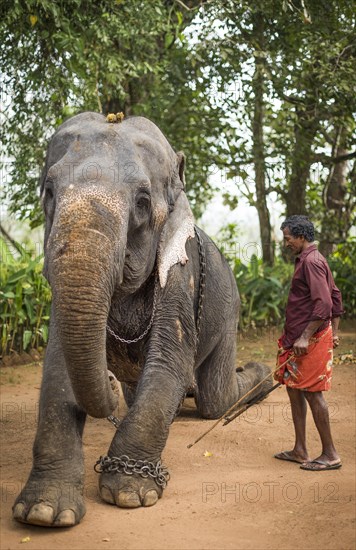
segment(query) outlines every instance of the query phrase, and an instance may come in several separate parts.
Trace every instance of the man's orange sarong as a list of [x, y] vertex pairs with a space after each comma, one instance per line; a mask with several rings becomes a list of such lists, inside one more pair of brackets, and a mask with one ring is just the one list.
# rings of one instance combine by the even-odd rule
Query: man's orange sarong
[[278, 350], [276, 367], [281, 366], [274, 374], [275, 380], [291, 388], [314, 392], [330, 390], [331, 386], [332, 371], [333, 351], [332, 330], [330, 323], [327, 328], [317, 333], [310, 339], [307, 354], [296, 357], [292, 349], [284, 350], [281, 343], [281, 337], [278, 341]]

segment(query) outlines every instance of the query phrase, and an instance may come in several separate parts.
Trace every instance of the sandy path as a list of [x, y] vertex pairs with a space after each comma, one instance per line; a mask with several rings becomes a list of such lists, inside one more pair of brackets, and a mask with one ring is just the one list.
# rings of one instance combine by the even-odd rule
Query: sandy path
[[[325, 472], [304, 472], [296, 464], [277, 461], [272, 457], [275, 452], [291, 448], [293, 433], [288, 399], [284, 388], [279, 388], [266, 400], [226, 427], [219, 426], [189, 451], [187, 446], [212, 424], [197, 417], [192, 399], [186, 399], [182, 412], [172, 426], [163, 458], [171, 473], [171, 479], [162, 499], [152, 508], [125, 510], [103, 503], [97, 493], [97, 476], [92, 467], [98, 457], [106, 452], [113, 433], [111, 425], [105, 420], [88, 419], [84, 439], [86, 467], [86, 516], [80, 525], [71, 529], [50, 529], [20, 525], [11, 519], [11, 508], [14, 498], [27, 478], [31, 465], [31, 451], [36, 425], [41, 370], [40, 366], [2, 367], [1, 404], [1, 549], [112, 549], [277, 549], [328, 549], [353, 550], [355, 545], [355, 364], [350, 362], [335, 366], [332, 392], [328, 395], [334, 439], [344, 463], [340, 470]], [[250, 358], [270, 357], [268, 364], [273, 365], [275, 335], [269, 334], [259, 338], [240, 342], [240, 363]], [[312, 457], [319, 455], [319, 439], [309, 413], [308, 418], [308, 441]], [[339, 355], [355, 348], [355, 334], [344, 332]], [[213, 454], [209, 457], [203, 456], [206, 450]], [[20, 542], [27, 537], [31, 539], [25, 543]], [[124, 415], [123, 403], [119, 414]]]

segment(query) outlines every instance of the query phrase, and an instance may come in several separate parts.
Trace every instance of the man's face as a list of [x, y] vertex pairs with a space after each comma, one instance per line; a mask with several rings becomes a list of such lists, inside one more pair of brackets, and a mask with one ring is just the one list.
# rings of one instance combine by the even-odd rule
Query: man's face
[[287, 227], [283, 229], [284, 241], [284, 246], [290, 251], [293, 256], [296, 256], [302, 252], [304, 248], [305, 244], [305, 239], [302, 235], [302, 237], [296, 237], [292, 236], [289, 230]]

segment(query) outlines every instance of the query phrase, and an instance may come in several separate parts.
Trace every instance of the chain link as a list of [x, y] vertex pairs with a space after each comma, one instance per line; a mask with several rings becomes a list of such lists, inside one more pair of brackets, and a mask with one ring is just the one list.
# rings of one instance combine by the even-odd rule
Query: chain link
[[[203, 241], [196, 225], [194, 227], [198, 245], [199, 261], [199, 290], [198, 309], [196, 322], [197, 332], [197, 340], [198, 342], [201, 328], [201, 323], [205, 290], [206, 270], [206, 258]], [[156, 310], [157, 304], [158, 286], [159, 288], [157, 272], [156, 274], [155, 279], [154, 295], [151, 318], [149, 324], [143, 333], [135, 339], [125, 339], [117, 335], [107, 324], [107, 331], [118, 341], [128, 344], [136, 343], [144, 338], [150, 330], [152, 326]]]
[[147, 335], [150, 330], [152, 326], [156, 310], [157, 304], [158, 286], [159, 288], [158, 279], [158, 273], [155, 277], [154, 296], [153, 301], [152, 312], [149, 324], [143, 333], [138, 337], [134, 339], [125, 339], [119, 336], [107, 325], [107, 331], [117, 340], [123, 343], [130, 344], [135, 343], [143, 339]]
[[106, 417], [108, 421], [110, 421], [114, 426], [117, 430], [119, 428], [120, 424], [121, 421], [115, 416], [114, 415], [110, 415]]
[[196, 324], [197, 330], [197, 342], [199, 341], [199, 337], [201, 328], [201, 323], [204, 297], [205, 293], [206, 267], [206, 258], [203, 241], [196, 225], [194, 228], [197, 239], [199, 256], [200, 275], [199, 278], [199, 291], [198, 308]]
[[107, 456], [101, 456], [94, 466], [94, 470], [98, 473], [123, 473], [127, 475], [137, 474], [144, 478], [152, 477], [156, 483], [156, 484], [164, 489], [167, 485], [170, 478], [170, 475], [167, 468], [159, 461], [155, 464], [147, 460], [140, 460], [130, 459], [126, 454], [119, 457], [111, 457]]

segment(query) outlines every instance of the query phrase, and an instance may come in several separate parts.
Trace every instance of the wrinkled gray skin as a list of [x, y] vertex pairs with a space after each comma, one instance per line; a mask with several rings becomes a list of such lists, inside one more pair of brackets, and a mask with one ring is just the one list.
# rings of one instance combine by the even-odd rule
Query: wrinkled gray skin
[[[185, 394], [196, 378], [195, 401], [203, 418], [215, 419], [267, 374], [266, 367], [250, 362], [242, 372], [235, 373], [236, 329], [239, 300], [234, 278], [226, 262], [212, 241], [202, 232], [207, 261], [205, 294], [201, 333], [197, 347], [196, 328], [199, 281], [199, 254], [193, 228], [193, 218], [184, 191], [184, 155], [175, 153], [159, 129], [147, 119], [133, 116], [119, 124], [109, 124], [101, 114], [83, 113], [65, 122], [52, 138], [48, 151], [41, 189], [41, 195], [46, 216], [45, 243], [45, 274], [51, 284], [53, 296], [49, 343], [46, 354], [41, 392], [39, 424], [33, 451], [33, 467], [26, 485], [14, 504], [14, 517], [22, 522], [38, 525], [70, 526], [79, 522], [84, 515], [82, 435], [86, 416], [104, 417], [112, 413], [116, 406], [116, 398], [109, 384], [107, 369], [111, 370], [121, 382], [129, 409], [113, 439], [108, 452], [110, 456], [126, 455], [133, 459], [159, 460], [167, 439], [169, 427]], [[100, 475], [99, 487], [103, 501], [122, 507], [152, 506], [163, 492], [151, 478], [106, 473]], [[119, 343], [105, 331], [107, 323], [121, 337], [135, 338], [148, 326], [152, 310], [156, 260], [159, 273], [157, 307], [152, 328], [142, 341], [129, 345]]]

